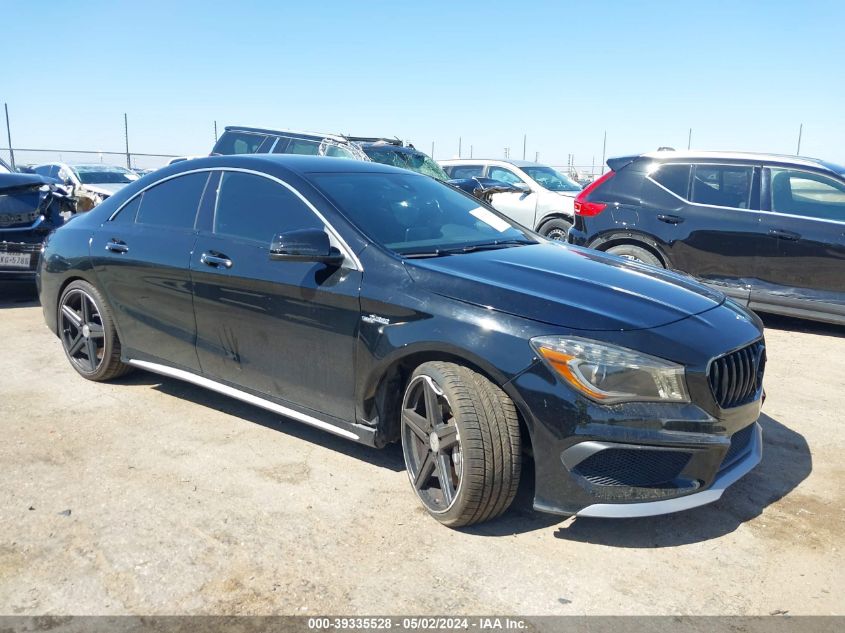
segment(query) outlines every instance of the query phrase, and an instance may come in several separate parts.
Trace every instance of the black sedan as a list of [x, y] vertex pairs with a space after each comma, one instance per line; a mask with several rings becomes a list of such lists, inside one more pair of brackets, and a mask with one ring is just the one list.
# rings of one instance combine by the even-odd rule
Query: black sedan
[[314, 157], [253, 155], [216, 157], [180, 162], [132, 183], [89, 213], [51, 234], [40, 263], [39, 286], [46, 324], [60, 337], [70, 363], [84, 378], [108, 381], [135, 367], [188, 381], [376, 448], [400, 441], [412, 487], [430, 514], [449, 527], [486, 521], [504, 512], [515, 497], [524, 457], [534, 461], [535, 509], [567, 515], [618, 517], [667, 513], [711, 502], [761, 460], [760, 411], [765, 350], [760, 320], [718, 292], [670, 272], [541, 238], [470, 196], [430, 178], [380, 164]]

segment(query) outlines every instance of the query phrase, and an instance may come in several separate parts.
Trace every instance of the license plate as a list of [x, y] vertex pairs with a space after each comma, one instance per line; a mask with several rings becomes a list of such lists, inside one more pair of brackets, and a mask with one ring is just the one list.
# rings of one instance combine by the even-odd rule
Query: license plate
[[31, 255], [30, 253], [16, 253], [0, 252], [0, 266], [28, 269], [30, 267]]

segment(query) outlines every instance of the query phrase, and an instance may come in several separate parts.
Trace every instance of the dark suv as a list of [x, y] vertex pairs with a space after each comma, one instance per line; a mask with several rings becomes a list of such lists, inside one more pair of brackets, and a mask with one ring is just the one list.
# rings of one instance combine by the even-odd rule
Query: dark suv
[[657, 266], [684, 271], [713, 286], [753, 309], [845, 325], [845, 167], [804, 157], [726, 152], [660, 152], [610, 159], [607, 163], [611, 170], [587, 188], [575, 200], [575, 222], [567, 241]]

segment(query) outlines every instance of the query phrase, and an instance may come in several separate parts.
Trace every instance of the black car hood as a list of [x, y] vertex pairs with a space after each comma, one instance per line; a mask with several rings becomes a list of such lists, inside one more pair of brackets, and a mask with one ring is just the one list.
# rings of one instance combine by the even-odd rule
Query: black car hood
[[406, 260], [406, 267], [412, 279], [424, 289], [439, 295], [566, 328], [599, 331], [624, 331], [658, 327], [707, 311], [724, 303], [725, 296], [687, 277], [586, 249], [551, 243], [539, 244], [424, 259]]
[[55, 184], [59, 181], [55, 179], [49, 178], [36, 174], [11, 173], [9, 174], [0, 174], [0, 191], [30, 186], [40, 186], [46, 184]]

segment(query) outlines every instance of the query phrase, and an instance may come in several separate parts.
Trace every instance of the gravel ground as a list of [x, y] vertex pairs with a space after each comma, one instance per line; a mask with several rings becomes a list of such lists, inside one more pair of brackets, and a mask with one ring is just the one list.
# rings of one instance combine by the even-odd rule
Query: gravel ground
[[845, 408], [845, 329], [780, 318], [766, 318], [769, 356], [763, 463], [713, 505], [670, 516], [632, 520], [563, 519], [530, 511], [531, 484], [523, 485], [515, 507], [500, 520], [460, 532], [441, 527], [424, 513], [409, 487], [398, 446], [378, 452], [201, 389], [140, 371], [108, 385], [81, 380], [66, 362], [58, 340], [47, 330], [37, 303], [27, 293], [0, 287], [0, 320], [10, 345], [0, 384], [0, 614], [522, 614], [843, 614], [844, 481], [842, 412]]

